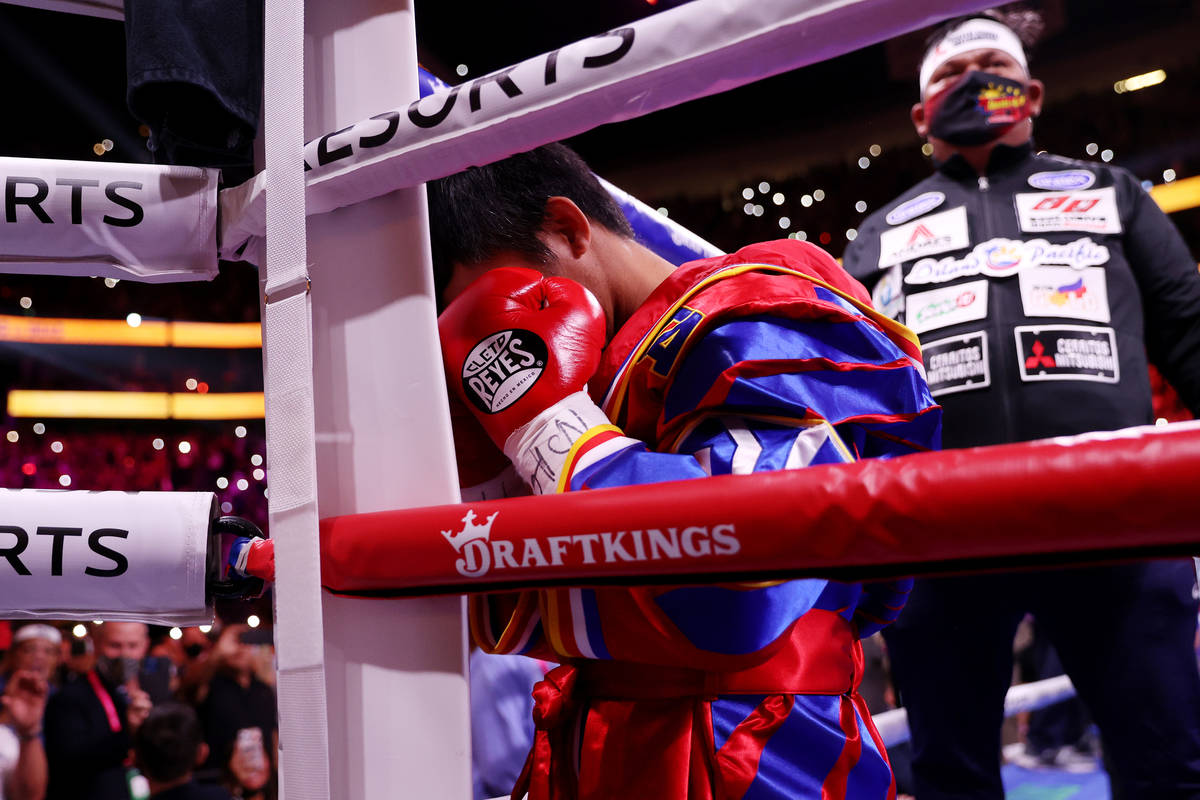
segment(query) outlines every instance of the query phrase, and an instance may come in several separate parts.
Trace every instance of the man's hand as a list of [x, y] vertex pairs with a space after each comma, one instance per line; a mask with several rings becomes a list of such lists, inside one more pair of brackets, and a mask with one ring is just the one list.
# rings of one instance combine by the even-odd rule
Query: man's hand
[[48, 692], [47, 680], [35, 672], [27, 670], [19, 670], [13, 674], [0, 701], [9, 720], [20, 738], [27, 739], [40, 735]]
[[149, 694], [137, 685], [136, 677], [125, 685], [125, 691], [128, 698], [128, 705], [126, 711], [127, 732], [132, 735], [146, 719], [152, 709], [152, 704]]

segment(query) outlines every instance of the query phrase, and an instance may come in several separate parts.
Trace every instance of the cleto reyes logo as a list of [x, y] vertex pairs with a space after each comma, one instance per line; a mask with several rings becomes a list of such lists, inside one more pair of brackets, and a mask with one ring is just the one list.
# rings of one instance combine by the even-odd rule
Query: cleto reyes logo
[[568, 562], [575, 564], [607, 564], [732, 555], [740, 552], [740, 544], [733, 524], [578, 534], [514, 540], [490, 540], [491, 529], [499, 512], [493, 512], [479, 525], [474, 510], [469, 509], [462, 519], [463, 528], [456, 532], [444, 530], [440, 533], [460, 556], [455, 563], [456, 572], [466, 577], [481, 577], [493, 569], [560, 566]]
[[548, 350], [543, 340], [529, 330], [513, 329], [492, 334], [476, 344], [465, 359], [462, 370], [462, 380], [466, 395], [481, 410], [487, 413], [497, 413], [514, 403], [530, 389], [542, 374], [546, 365]]

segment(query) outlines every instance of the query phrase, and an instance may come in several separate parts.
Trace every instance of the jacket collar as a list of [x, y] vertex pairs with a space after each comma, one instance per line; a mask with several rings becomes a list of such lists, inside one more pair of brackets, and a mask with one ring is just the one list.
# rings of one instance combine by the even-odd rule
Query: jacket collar
[[[1014, 146], [998, 144], [994, 147], [989, 157], [986, 173], [989, 176], [1010, 170], [1031, 156], [1034, 143], [1030, 140], [1020, 145]], [[948, 159], [935, 164], [938, 170], [950, 178], [957, 180], [974, 179], [978, 177], [973, 167], [960, 155], [956, 153]]]

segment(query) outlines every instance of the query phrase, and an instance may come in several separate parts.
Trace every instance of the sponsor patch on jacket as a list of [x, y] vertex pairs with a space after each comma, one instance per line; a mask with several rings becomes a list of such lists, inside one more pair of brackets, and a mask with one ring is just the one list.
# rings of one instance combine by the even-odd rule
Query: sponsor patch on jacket
[[887, 213], [884, 220], [890, 225], [898, 225], [925, 214], [941, 205], [946, 198], [943, 192], [932, 191], [924, 193], [902, 203]]
[[1098, 267], [1089, 267], [1077, 270], [1069, 267], [1042, 266], [1019, 272], [1020, 289], [1024, 313], [1026, 317], [1055, 317], [1081, 319], [1106, 323], [1110, 322], [1111, 316], [1107, 293], [1105, 269]]
[[907, 284], [939, 283], [977, 274], [992, 278], [1007, 277], [1029, 267], [1049, 265], [1065, 266], [1077, 269], [1104, 264], [1110, 259], [1107, 247], [1097, 244], [1086, 236], [1066, 244], [1053, 244], [1044, 239], [1024, 241], [1001, 238], [990, 239], [975, 246], [971, 252], [961, 257], [925, 258], [917, 261], [904, 280]]
[[1014, 329], [1021, 380], [1027, 382], [1055, 380], [1078, 380], [1117, 383], [1119, 379], [1119, 364], [1114, 329], [1105, 327], [1091, 327], [1067, 325], [1052, 326], [1019, 326]]
[[988, 290], [989, 282], [984, 279], [909, 295], [906, 299], [906, 325], [917, 334], [959, 323], [983, 319], [987, 314]]
[[884, 231], [880, 236], [880, 253], [878, 265], [881, 268], [905, 262], [925, 256], [970, 247], [966, 210], [964, 206], [921, 218], [909, 223]]
[[991, 383], [986, 332], [980, 331], [923, 343], [922, 354], [931, 395], [935, 397], [940, 395], [988, 387]]
[[1029, 176], [1027, 180], [1029, 185], [1035, 188], [1050, 191], [1069, 191], [1085, 189], [1091, 186], [1095, 181], [1095, 175], [1091, 171], [1080, 169], [1038, 172]]
[[1122, 229], [1114, 186], [1100, 189], [1058, 192], [1018, 193], [1014, 198], [1021, 231], [1035, 233], [1059, 231], [1082, 231], [1094, 233], [1120, 233]]
[[877, 282], [872, 292], [872, 302], [877, 311], [893, 319], [898, 319], [905, 307], [905, 297], [903, 291], [902, 270], [899, 265], [892, 265]]

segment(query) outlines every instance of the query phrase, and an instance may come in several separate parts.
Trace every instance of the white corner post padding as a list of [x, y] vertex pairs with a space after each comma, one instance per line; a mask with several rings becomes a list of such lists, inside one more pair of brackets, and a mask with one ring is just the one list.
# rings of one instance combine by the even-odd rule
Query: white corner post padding
[[140, 621], [154, 624], [187, 626], [210, 623], [214, 615], [205, 597], [206, 560], [209, 525], [215, 514], [215, 496], [208, 492], [101, 492], [0, 489], [0, 619], [94, 619]]
[[[308, 254], [312, 281], [313, 359], [318, 504], [322, 517], [458, 501], [448, 401], [438, 344], [425, 191], [418, 185], [308, 219]], [[337, 800], [384, 800], [396, 797], [469, 800], [471, 792], [465, 601], [460, 596], [399, 599], [341, 597], [326, 593], [322, 598], [328, 707], [331, 796]], [[415, 98], [418, 88], [413, 0], [343, 0], [339, 3], [308, 1], [305, 22], [305, 139], [344, 126], [381, 107]], [[288, 800], [294, 800], [295, 773], [283, 776]], [[302, 177], [299, 155], [294, 175]]]
[[111, 277], [152, 283], [212, 279], [217, 273], [217, 189], [219, 170], [187, 167], [0, 157], [4, 233], [0, 255], [0, 272]]

